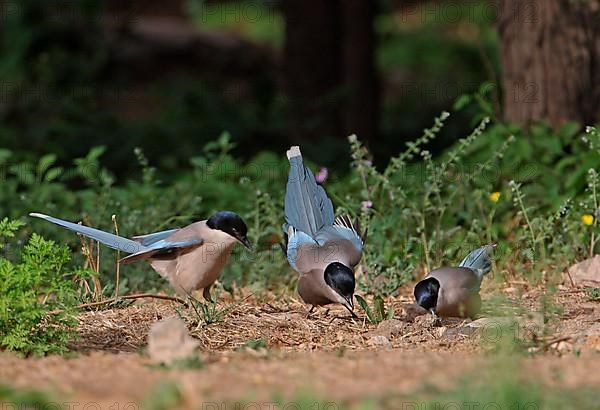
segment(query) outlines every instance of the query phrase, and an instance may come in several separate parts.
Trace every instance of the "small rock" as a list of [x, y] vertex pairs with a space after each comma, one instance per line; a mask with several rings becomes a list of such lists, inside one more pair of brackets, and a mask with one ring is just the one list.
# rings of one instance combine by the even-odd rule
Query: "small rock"
[[389, 339], [384, 336], [372, 336], [369, 340], [369, 344], [373, 345], [374, 346], [378, 346], [391, 348], [393, 346], [392, 345]]
[[573, 347], [573, 344], [566, 341], [561, 341], [554, 347], [559, 351], [571, 351]]
[[386, 320], [381, 322], [373, 333], [374, 336], [383, 336], [388, 339], [402, 335], [404, 328], [404, 323], [399, 320], [393, 319], [389, 319], [391, 320]]
[[449, 340], [453, 340], [469, 336], [476, 332], [476, 328], [468, 326], [461, 326], [463, 327], [449, 328], [448, 327], [441, 336]]
[[404, 315], [404, 319], [409, 322], [413, 322], [414, 321], [416, 317], [428, 314], [429, 312], [425, 309], [419, 305], [415, 303], [411, 303], [413, 304], [404, 304], [403, 307]]
[[487, 342], [496, 343], [503, 337], [511, 337], [518, 332], [517, 323], [514, 318], [502, 317], [489, 317], [485, 318], [481, 318], [467, 324], [461, 329], [460, 334], [465, 336], [469, 336], [476, 333], [482, 341]]
[[569, 284], [571, 279], [576, 286], [583, 286], [600, 287], [600, 255], [596, 255], [592, 258], [587, 259], [568, 268], [568, 272], [571, 278], [566, 278], [565, 282]]
[[482, 318], [478, 319], [466, 324], [466, 327], [476, 328], [495, 327], [502, 327], [509, 326], [514, 324], [514, 320], [510, 318], [504, 317], [490, 317], [488, 318]]
[[156, 323], [151, 328], [148, 337], [148, 354], [153, 361], [159, 363], [170, 364], [177, 360], [191, 356], [196, 348], [200, 343], [190, 336], [184, 322], [177, 318], [171, 317]]
[[414, 321], [415, 325], [425, 328], [431, 328], [439, 326], [441, 322], [440, 318], [436, 317], [431, 314], [426, 314], [428, 315], [423, 315], [416, 317]]
[[539, 334], [543, 332], [544, 326], [544, 317], [541, 313], [537, 312], [531, 312], [526, 315], [517, 317], [517, 322], [519, 323], [520, 327], [535, 334]]

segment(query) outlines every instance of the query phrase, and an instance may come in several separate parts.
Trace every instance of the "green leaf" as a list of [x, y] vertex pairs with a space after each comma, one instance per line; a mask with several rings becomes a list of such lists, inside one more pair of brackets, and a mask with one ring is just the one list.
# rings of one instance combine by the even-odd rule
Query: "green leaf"
[[375, 296], [374, 301], [373, 301], [376, 313], [377, 322], [378, 322], [382, 321], [385, 317], [386, 316], [385, 311], [385, 307], [383, 299], [380, 295], [376, 295], [378, 296]]
[[355, 297], [359, 305], [363, 310], [366, 313], [367, 317], [371, 323], [375, 323], [376, 322], [376, 318], [374, 316], [372, 311], [365, 300], [361, 296], [357, 295], [355, 295]]
[[392, 305], [387, 312], [387, 314], [385, 318], [386, 320], [390, 320], [393, 319], [394, 315], [394, 309]]
[[3, 165], [8, 162], [8, 159], [12, 156], [12, 152], [10, 150], [4, 149], [0, 149], [0, 165]]
[[588, 287], [587, 286], [584, 290], [587, 296], [591, 299], [596, 301], [600, 300], [600, 288]]
[[[15, 232], [23, 226], [25, 226], [24, 222], [17, 220], [10, 220], [6, 217], [0, 221], [0, 237], [11, 238], [15, 236]], [[3, 243], [0, 243], [0, 250], [3, 246]]]
[[57, 158], [58, 157], [54, 154], [49, 154], [45, 155], [39, 160], [37, 168], [37, 172], [40, 176], [44, 174], [55, 162]]
[[106, 150], [106, 146], [98, 146], [90, 149], [88, 153], [85, 158], [88, 160], [96, 160], [100, 158], [104, 153]]
[[198, 168], [203, 168], [207, 166], [209, 162], [208, 161], [205, 157], [199, 156], [197, 156], [190, 159], [190, 164], [195, 167]]
[[453, 108], [453, 110], [458, 111], [459, 111], [469, 104], [471, 102], [472, 98], [471, 96], [467, 94], [462, 94], [464, 95], [459, 96], [454, 103]]
[[63, 168], [61, 167], [56, 167], [49, 169], [47, 173], [45, 174], [43, 178], [44, 182], [51, 182], [55, 180], [61, 176], [63, 172]]
[[17, 180], [21, 183], [27, 186], [32, 186], [35, 182], [35, 176], [33, 172], [33, 166], [28, 163], [23, 163], [19, 164], [16, 164], [9, 167], [9, 171], [16, 176]]
[[567, 122], [557, 131], [562, 141], [567, 142], [567, 143], [577, 136], [577, 135], [581, 130], [581, 125], [575, 122]]
[[487, 81], [487, 82], [482, 83], [479, 89], [479, 93], [482, 95], [485, 95], [491, 92], [495, 89], [495, 85], [491, 82]]

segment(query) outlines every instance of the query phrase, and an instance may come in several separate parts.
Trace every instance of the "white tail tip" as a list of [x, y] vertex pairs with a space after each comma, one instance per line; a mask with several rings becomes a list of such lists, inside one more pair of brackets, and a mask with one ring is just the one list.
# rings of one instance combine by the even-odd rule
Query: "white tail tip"
[[32, 212], [34, 213], [29, 213], [29, 216], [34, 217], [45, 219], [48, 218], [48, 215]]
[[288, 160], [294, 157], [301, 156], [300, 146], [293, 146], [286, 152]]

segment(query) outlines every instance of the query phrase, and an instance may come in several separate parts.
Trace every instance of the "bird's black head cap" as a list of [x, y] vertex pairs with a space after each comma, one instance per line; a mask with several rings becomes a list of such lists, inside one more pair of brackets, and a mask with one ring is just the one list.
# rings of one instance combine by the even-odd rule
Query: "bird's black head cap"
[[339, 262], [333, 262], [327, 266], [324, 272], [324, 278], [327, 285], [333, 289], [347, 301], [353, 307], [353, 297], [355, 286], [355, 279], [353, 270]]
[[229, 211], [219, 211], [209, 218], [206, 223], [209, 228], [219, 230], [225, 232], [239, 241], [247, 248], [251, 250], [251, 245], [247, 237], [247, 227], [241, 216]]
[[428, 278], [421, 281], [415, 286], [414, 293], [415, 298], [418, 305], [429, 311], [433, 310], [437, 306], [437, 302], [440, 285], [439, 281], [434, 278]]

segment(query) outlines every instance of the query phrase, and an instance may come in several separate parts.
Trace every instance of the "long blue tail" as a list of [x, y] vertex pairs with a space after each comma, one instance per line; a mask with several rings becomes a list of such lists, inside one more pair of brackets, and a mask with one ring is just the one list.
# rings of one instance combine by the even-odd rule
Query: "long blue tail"
[[459, 267], [464, 267], [472, 269], [476, 273], [480, 280], [481, 280], [483, 276], [491, 271], [492, 264], [490, 257], [491, 253], [496, 245], [486, 245], [479, 248], [473, 251], [466, 256], [459, 265]]
[[93, 239], [109, 247], [128, 253], [137, 253], [147, 248], [141, 244], [141, 243], [109, 233], [96, 229], [66, 221], [43, 214], [39, 213], [30, 213], [29, 216], [40, 218], [60, 226], [76, 232]]
[[287, 152], [287, 156], [290, 163], [290, 170], [286, 189], [285, 202], [285, 217], [288, 224], [305, 233], [314, 238], [319, 230], [328, 225], [333, 225], [334, 221], [334, 213], [333, 206], [324, 189], [318, 185], [312, 173], [308, 168], [304, 166], [300, 150], [298, 146], [293, 146]]

